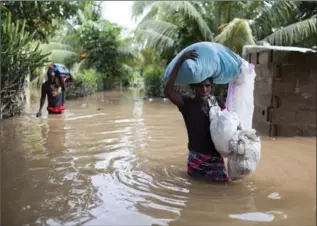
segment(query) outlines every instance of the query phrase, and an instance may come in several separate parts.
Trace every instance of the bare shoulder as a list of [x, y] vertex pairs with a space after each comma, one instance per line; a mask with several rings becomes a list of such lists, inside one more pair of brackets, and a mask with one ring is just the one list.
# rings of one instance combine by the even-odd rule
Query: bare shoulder
[[183, 111], [191, 106], [194, 100], [194, 98], [193, 97], [188, 95], [183, 94], [181, 95], [180, 96], [182, 104], [183, 105], [177, 107], [180, 109], [178, 110]]

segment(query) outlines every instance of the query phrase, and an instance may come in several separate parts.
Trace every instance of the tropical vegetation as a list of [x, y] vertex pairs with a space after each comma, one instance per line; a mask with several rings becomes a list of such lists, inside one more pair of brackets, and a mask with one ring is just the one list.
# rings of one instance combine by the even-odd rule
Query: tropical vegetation
[[[317, 41], [317, 6], [316, 2], [299, 1], [135, 1], [132, 9], [133, 15], [132, 19], [138, 22], [136, 29], [130, 32], [102, 17], [102, 2], [90, 1], [2, 1], [0, 6], [1, 14], [1, 62], [0, 97], [0, 118], [12, 116], [23, 112], [25, 81], [26, 77], [30, 78], [31, 87], [39, 88], [45, 78], [45, 74], [48, 64], [55, 63], [61, 63], [69, 67], [75, 79], [67, 91], [67, 97], [73, 97], [84, 96], [102, 90], [132, 86], [144, 89], [147, 96], [164, 96], [161, 78], [166, 66], [180, 50], [191, 44], [201, 41], [209, 41], [221, 43], [241, 55], [243, 46], [249, 44], [258, 44], [267, 43], [272, 45], [312, 47]], [[216, 87], [217, 92], [223, 92], [223, 87]]]
[[[220, 43], [228, 47], [232, 50], [241, 55], [243, 46], [250, 44], [258, 44], [267, 42], [272, 45], [287, 46], [298, 46], [311, 47], [316, 44], [317, 30], [317, 23], [316, 19], [317, 9], [317, 5], [315, 2], [293, 1], [136, 1], [133, 6], [133, 18], [139, 22], [135, 32], [135, 39], [139, 42], [144, 43], [144, 48], [155, 49], [155, 54], [160, 55], [160, 59], [164, 60], [168, 63], [181, 50], [187, 46], [196, 42], [204, 41], [208, 41]], [[160, 88], [159, 83], [155, 87]], [[222, 92], [218, 87], [217, 91]], [[152, 64], [155, 68], [157, 64]]]

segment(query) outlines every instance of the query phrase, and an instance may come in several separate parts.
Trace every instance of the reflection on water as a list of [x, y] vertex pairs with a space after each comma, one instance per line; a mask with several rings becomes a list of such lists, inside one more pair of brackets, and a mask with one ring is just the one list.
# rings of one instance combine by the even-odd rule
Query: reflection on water
[[257, 224], [270, 225], [316, 225], [316, 174], [315, 167], [316, 157], [316, 138], [271, 139], [263, 137], [263, 155], [261, 164], [255, 174], [241, 183], [226, 185], [213, 184], [188, 178], [186, 174], [187, 140], [185, 128], [180, 114], [174, 106], [163, 100], [144, 101], [135, 95], [111, 92], [99, 94], [83, 99], [69, 101], [67, 105], [68, 109], [64, 115], [44, 116], [41, 120], [34, 116], [38, 107], [38, 98], [30, 98], [30, 104], [25, 115], [7, 120], [1, 124], [2, 186], [2, 215], [3, 225], [39, 224], [58, 225], [152, 225], [253, 225]]

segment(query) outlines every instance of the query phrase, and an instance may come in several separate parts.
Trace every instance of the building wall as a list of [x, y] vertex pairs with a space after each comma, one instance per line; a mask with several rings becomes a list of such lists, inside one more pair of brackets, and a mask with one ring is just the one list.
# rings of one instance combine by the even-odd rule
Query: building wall
[[317, 62], [317, 52], [304, 53], [293, 51], [279, 51], [270, 49], [266, 50], [261, 49], [256, 51], [250, 51], [244, 55], [245, 59], [254, 64], [256, 73], [255, 87], [254, 94], [255, 105], [253, 123], [253, 127], [259, 132], [264, 135], [275, 136], [316, 136], [316, 94]]

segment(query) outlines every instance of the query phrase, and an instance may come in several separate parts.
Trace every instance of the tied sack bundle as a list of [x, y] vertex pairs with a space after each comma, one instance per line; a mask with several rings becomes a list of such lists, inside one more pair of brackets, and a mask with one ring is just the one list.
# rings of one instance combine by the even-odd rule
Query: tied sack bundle
[[260, 160], [261, 154], [261, 143], [259, 138], [256, 134], [255, 130], [241, 130], [236, 132], [234, 136], [230, 141], [229, 146], [230, 150], [230, 154], [228, 157], [228, 173], [231, 180], [235, 180], [242, 179], [255, 171]]
[[210, 121], [210, 127], [211, 137], [218, 152], [224, 157], [228, 157], [228, 170], [229, 178], [232, 180], [242, 179], [255, 171], [260, 160], [261, 154], [261, 143], [259, 138], [252, 127], [252, 122], [254, 106], [253, 101], [253, 94], [255, 74], [253, 66], [244, 60], [241, 68], [241, 72], [238, 78], [229, 85], [227, 100], [227, 109], [223, 110], [216, 106], [211, 108], [209, 113]]
[[241, 66], [243, 59], [238, 55], [223, 45], [217, 43], [209, 42], [199, 42], [189, 46], [185, 48], [177, 54], [173, 60], [169, 63], [165, 71], [162, 81], [166, 82], [170, 76], [171, 72], [179, 58], [185, 51], [191, 50], [195, 50], [199, 56], [195, 61], [191, 60], [187, 60], [183, 62], [179, 70], [175, 83], [179, 85], [182, 85], [199, 83], [210, 77], [213, 78], [213, 82], [216, 84], [227, 84], [235, 80], [241, 72]]
[[243, 130], [241, 127], [241, 123], [236, 113], [231, 111], [225, 110], [221, 111], [221, 109], [217, 106], [210, 108], [210, 117], [211, 121], [210, 126], [211, 136], [215, 146], [216, 150], [220, 153], [222, 157], [228, 158], [228, 175], [231, 180], [235, 180], [242, 179], [251, 174], [255, 171], [260, 160], [261, 154], [261, 142], [254, 129], [248, 130]]

